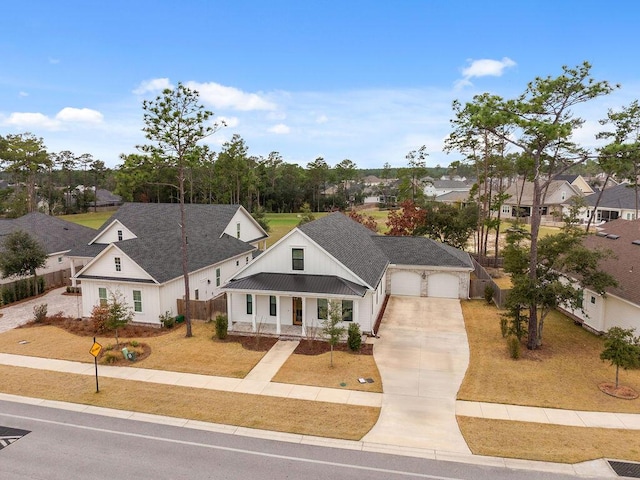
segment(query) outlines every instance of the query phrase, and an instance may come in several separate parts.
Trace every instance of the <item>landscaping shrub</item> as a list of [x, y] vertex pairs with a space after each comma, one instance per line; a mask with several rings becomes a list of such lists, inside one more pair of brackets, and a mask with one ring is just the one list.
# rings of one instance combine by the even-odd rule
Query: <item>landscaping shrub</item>
[[509, 351], [510, 357], [515, 360], [520, 359], [520, 340], [516, 336], [512, 335], [507, 338], [507, 343]]
[[217, 338], [222, 340], [226, 339], [227, 335], [228, 327], [228, 319], [227, 315], [220, 314], [216, 316], [215, 322], [216, 328], [216, 334]]
[[351, 323], [348, 328], [348, 336], [347, 343], [350, 350], [355, 351], [359, 351], [361, 347], [362, 338], [361, 337], [361, 332], [358, 324], [354, 323]]
[[130, 346], [135, 348], [139, 346], [139, 342], [135, 340], [131, 340], [129, 343]]
[[103, 358], [101, 363], [110, 364], [116, 363], [121, 357], [122, 356], [121, 352], [120, 352], [112, 350], [111, 351], [107, 351], [103, 356]]
[[47, 304], [45, 303], [46, 304], [41, 304], [34, 306], [33, 310], [34, 316], [34, 320], [36, 323], [40, 323], [46, 320], [47, 314]]
[[484, 289], [484, 298], [487, 303], [487, 304], [491, 304], [493, 300], [493, 298], [495, 291], [494, 287], [490, 284], [487, 284]]
[[165, 328], [170, 329], [168, 328], [173, 328], [175, 324], [175, 317], [168, 311], [164, 312], [166, 313], [160, 315], [159, 318], [161, 325]]

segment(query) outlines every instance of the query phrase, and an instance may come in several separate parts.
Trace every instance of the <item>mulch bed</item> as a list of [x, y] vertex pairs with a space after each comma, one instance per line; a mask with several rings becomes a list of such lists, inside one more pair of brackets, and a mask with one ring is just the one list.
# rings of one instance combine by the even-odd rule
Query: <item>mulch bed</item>
[[[46, 325], [56, 326], [65, 330], [70, 333], [80, 336], [90, 336], [102, 335], [107, 332], [99, 332], [92, 319], [76, 319], [59, 315], [53, 315], [40, 322], [32, 321], [17, 328], [31, 328]], [[174, 330], [141, 325], [130, 324], [118, 329], [118, 336], [122, 338], [143, 338], [154, 337], [166, 334]]]
[[606, 382], [599, 384], [599, 389], [604, 393], [611, 396], [622, 399], [629, 400], [637, 399], [639, 395], [636, 391], [631, 388], [626, 386], [620, 385], [616, 388], [615, 383], [609, 382]]
[[279, 339], [272, 337], [261, 337], [242, 335], [237, 335], [229, 334], [225, 340], [215, 340], [218, 341], [239, 343], [246, 349], [252, 351], [257, 351], [261, 352], [270, 350]]
[[[319, 355], [330, 351], [330, 346], [327, 341], [317, 340], [311, 340], [303, 339], [294, 351], [294, 354], [309, 355]], [[348, 352], [356, 354], [371, 355], [373, 354], [373, 344], [362, 344], [361, 348], [359, 352], [352, 352], [346, 343], [340, 343], [334, 346], [334, 351], [339, 351]]]

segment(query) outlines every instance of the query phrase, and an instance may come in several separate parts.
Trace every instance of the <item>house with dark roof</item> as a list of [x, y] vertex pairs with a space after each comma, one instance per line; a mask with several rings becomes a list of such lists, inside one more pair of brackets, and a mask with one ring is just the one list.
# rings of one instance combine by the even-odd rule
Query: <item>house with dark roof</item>
[[[585, 198], [587, 206], [580, 212], [584, 223], [590, 216], [594, 216], [593, 222], [598, 223], [604, 221], [609, 221], [619, 219], [632, 220], [636, 218], [636, 204], [640, 204], [640, 198], [637, 196], [635, 188], [626, 183], [622, 183], [614, 186], [608, 187], [602, 191], [602, 195], [598, 203], [598, 192]], [[599, 205], [596, 209], [596, 202]]]
[[[134, 311], [136, 323], [160, 324], [159, 316], [167, 312], [177, 314], [177, 300], [184, 297], [184, 278], [182, 269], [180, 204], [125, 203], [93, 236], [86, 244], [70, 252], [77, 260], [86, 260], [86, 265], [73, 276], [81, 282], [83, 315], [88, 316], [94, 306], [108, 302], [110, 292], [119, 292]], [[190, 205], [185, 205], [187, 232], [190, 298], [194, 300], [209, 300], [221, 294], [221, 286], [239, 270], [250, 262], [259, 247], [266, 248], [267, 234], [243, 207], [238, 205]]]
[[[15, 219], [0, 219], [0, 243], [6, 235], [19, 230], [26, 232], [42, 246], [48, 256], [45, 267], [36, 271], [38, 276], [60, 271], [71, 271], [74, 266], [68, 254], [70, 250], [87, 243], [95, 234], [95, 230], [81, 225], [39, 212], [34, 212]], [[0, 279], [0, 283], [10, 283], [15, 279]]]
[[621, 219], [617, 219], [606, 223], [596, 234], [588, 236], [583, 239], [583, 244], [590, 249], [610, 250], [613, 255], [600, 261], [599, 268], [603, 271], [613, 276], [618, 282], [618, 286], [606, 288], [606, 293], [602, 295], [585, 288], [583, 292], [582, 307], [575, 310], [563, 309], [571, 316], [586, 327], [597, 332], [605, 332], [610, 328], [616, 326], [624, 328], [636, 328], [636, 334], [640, 334], [640, 220], [629, 221]]
[[560, 180], [567, 181], [571, 185], [581, 191], [583, 195], [587, 196], [593, 194], [594, 191], [590, 184], [579, 174], [561, 174], [552, 178], [555, 180]]
[[341, 305], [343, 322], [357, 322], [363, 332], [372, 332], [386, 295], [428, 296], [452, 298], [469, 298], [469, 275], [473, 268], [472, 261], [467, 253], [423, 237], [395, 237], [378, 235], [341, 213], [334, 213], [294, 229], [250, 264], [235, 274], [223, 288], [227, 293], [227, 311], [232, 329], [235, 324], [249, 324], [254, 331], [262, 325], [273, 325], [278, 335], [284, 327], [298, 327], [297, 333], [305, 335], [310, 328], [316, 329], [327, 315], [329, 302], [335, 300]]

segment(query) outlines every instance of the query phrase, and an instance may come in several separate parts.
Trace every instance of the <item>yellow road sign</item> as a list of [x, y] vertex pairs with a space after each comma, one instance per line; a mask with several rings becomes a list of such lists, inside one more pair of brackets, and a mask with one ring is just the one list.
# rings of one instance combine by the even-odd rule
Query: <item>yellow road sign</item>
[[96, 342], [95, 341], [90, 350], [90, 354], [95, 357], [96, 357], [100, 354], [102, 347], [102, 345]]

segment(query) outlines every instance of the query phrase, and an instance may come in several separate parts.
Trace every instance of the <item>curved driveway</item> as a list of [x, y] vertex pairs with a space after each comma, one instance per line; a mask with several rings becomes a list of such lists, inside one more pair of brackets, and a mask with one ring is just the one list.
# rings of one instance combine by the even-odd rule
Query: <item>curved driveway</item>
[[471, 453], [459, 430], [456, 418], [456, 395], [466, 371], [469, 360], [469, 348], [459, 300], [451, 299], [405, 297], [395, 296], [390, 298], [385, 312], [374, 348], [374, 357], [381, 374], [384, 388], [381, 413], [378, 422], [362, 440], [366, 443], [393, 445], [467, 454]]

